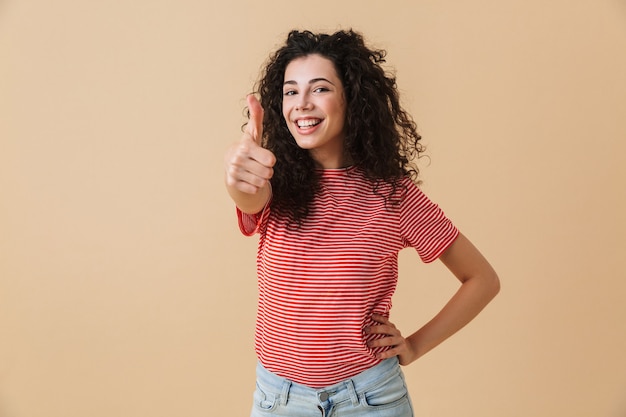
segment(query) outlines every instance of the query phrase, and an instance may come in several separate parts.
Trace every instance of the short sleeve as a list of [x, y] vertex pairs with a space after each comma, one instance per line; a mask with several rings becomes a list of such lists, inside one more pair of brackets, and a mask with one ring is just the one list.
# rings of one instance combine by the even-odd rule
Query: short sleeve
[[248, 236], [252, 236], [257, 233], [261, 230], [262, 226], [267, 220], [269, 216], [271, 197], [261, 212], [254, 214], [248, 214], [241, 211], [238, 207], [236, 208], [239, 228], [243, 235]]
[[406, 192], [401, 204], [400, 217], [401, 234], [407, 245], [415, 248], [423, 262], [430, 263], [437, 259], [452, 243], [458, 237], [459, 231], [438, 205], [434, 203], [414, 184], [411, 182], [407, 184]]

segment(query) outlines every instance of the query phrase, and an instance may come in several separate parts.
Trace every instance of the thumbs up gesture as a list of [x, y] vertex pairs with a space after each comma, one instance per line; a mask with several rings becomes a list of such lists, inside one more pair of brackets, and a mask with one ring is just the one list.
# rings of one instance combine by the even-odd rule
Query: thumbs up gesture
[[232, 145], [226, 153], [224, 161], [225, 165], [225, 179], [227, 190], [239, 208], [243, 211], [249, 213], [256, 213], [262, 209], [270, 197], [269, 181], [273, 174], [273, 167], [276, 161], [274, 154], [261, 146], [263, 131], [263, 109], [256, 96], [250, 95], [246, 98], [250, 114], [250, 119], [240, 140]]

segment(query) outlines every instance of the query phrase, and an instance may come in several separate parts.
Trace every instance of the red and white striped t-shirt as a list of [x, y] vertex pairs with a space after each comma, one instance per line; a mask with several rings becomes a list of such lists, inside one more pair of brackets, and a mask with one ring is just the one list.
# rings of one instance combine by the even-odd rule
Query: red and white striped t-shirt
[[257, 267], [259, 298], [254, 348], [262, 365], [271, 372], [298, 383], [317, 388], [331, 385], [355, 375], [377, 364], [375, 353], [381, 350], [368, 348], [367, 341], [377, 336], [364, 334], [363, 328], [375, 324], [371, 318], [373, 312], [388, 316], [398, 277], [397, 252], [406, 247], [414, 247], [424, 262], [435, 261], [457, 236], [459, 232], [438, 206], [429, 200], [409, 178], [405, 178], [401, 204], [385, 203], [390, 189], [383, 185], [377, 194], [373, 192], [373, 184], [356, 167], [320, 171], [321, 183], [320, 191], [311, 204], [310, 213], [301, 226], [288, 228], [286, 220], [267, 209], [258, 215], [248, 215], [238, 211], [240, 230], [246, 235], [260, 234], [257, 258]]

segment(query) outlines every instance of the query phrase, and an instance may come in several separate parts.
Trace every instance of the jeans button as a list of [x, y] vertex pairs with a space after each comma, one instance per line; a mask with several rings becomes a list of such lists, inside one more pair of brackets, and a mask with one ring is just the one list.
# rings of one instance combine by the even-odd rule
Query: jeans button
[[328, 400], [329, 396], [329, 394], [327, 392], [323, 392], [319, 394], [319, 397], [320, 401], [324, 402]]

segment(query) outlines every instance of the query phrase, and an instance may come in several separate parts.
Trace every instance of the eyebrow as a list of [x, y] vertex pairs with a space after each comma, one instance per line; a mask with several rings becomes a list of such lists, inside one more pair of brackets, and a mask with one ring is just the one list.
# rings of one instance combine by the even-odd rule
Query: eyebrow
[[[317, 77], [319, 78], [314, 78], [309, 81], [308, 84], [312, 84], [321, 81], [327, 82], [330, 84], [334, 86], [335, 84], [329, 80], [325, 78], [321, 77]], [[283, 85], [297, 85], [297, 82], [293, 80], [288, 80], [283, 83]]]

